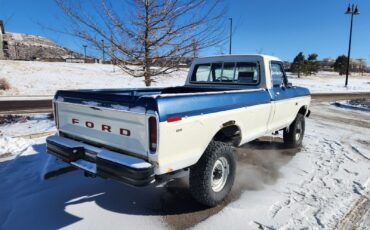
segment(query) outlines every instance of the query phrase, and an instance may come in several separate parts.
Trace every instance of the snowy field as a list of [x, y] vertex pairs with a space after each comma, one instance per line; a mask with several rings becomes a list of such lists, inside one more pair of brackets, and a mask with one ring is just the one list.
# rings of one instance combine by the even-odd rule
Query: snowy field
[[[0, 96], [24, 95], [22, 96], [35, 95], [53, 95], [57, 89], [71, 89], [112, 88], [134, 88], [145, 87], [144, 83], [142, 78], [133, 78], [121, 72], [118, 68], [111, 65], [89, 64], [67, 63], [54, 63], [36, 62], [14, 61], [0, 61], [0, 78], [4, 78], [8, 80], [12, 88], [10, 91], [0, 91]], [[348, 89], [344, 87], [344, 76], [340, 76], [335, 73], [327, 72], [321, 72], [316, 76], [303, 77], [299, 79], [295, 76], [290, 76], [290, 81], [295, 85], [307, 87], [313, 92], [340, 92], [363, 91], [370, 91], [370, 75], [362, 76], [355, 74], [350, 77]], [[182, 70], [165, 76], [158, 76], [152, 87], [173, 86], [184, 85], [187, 74], [187, 69]]]
[[[42, 179], [44, 174], [55, 159], [45, 153], [45, 137], [30, 134], [56, 131], [53, 122], [45, 115], [32, 116], [30, 120], [0, 126], [0, 179], [0, 229], [181, 229], [191, 227], [197, 229], [336, 229], [358, 199], [370, 195], [370, 124], [369, 113], [352, 111], [335, 107], [327, 103], [313, 104], [311, 118], [306, 120], [306, 133], [302, 149], [285, 149], [280, 145], [281, 137], [267, 137], [237, 149], [239, 159], [237, 180], [230, 198], [222, 205], [210, 209], [200, 206], [192, 200], [188, 192], [186, 181], [178, 181], [163, 187], [137, 189], [109, 180], [85, 178], [81, 171], [70, 172], [47, 180]], [[364, 222], [358, 229], [370, 229]]]
[[347, 88], [344, 87], [345, 81], [345, 75], [341, 76], [334, 72], [320, 72], [316, 75], [308, 76], [302, 76], [301, 78], [297, 78], [297, 76], [290, 73], [288, 73], [289, 81], [296, 85], [305, 87], [309, 88], [311, 92], [370, 92], [370, 75], [365, 73], [363, 77], [360, 73], [354, 73], [349, 77], [348, 86]]
[[[2, 96], [21, 95], [53, 95], [57, 89], [85, 89], [108, 88], [133, 88], [146, 87], [142, 78], [137, 78], [131, 77], [121, 71], [119, 68], [112, 65], [90, 64], [68, 63], [53, 63], [37, 62], [15, 61], [4, 61], [0, 60], [0, 78], [6, 78], [12, 87], [10, 91], [2, 92]], [[183, 85], [186, 79], [187, 69], [172, 74], [155, 78], [155, 82], [151, 85], [154, 87]]]

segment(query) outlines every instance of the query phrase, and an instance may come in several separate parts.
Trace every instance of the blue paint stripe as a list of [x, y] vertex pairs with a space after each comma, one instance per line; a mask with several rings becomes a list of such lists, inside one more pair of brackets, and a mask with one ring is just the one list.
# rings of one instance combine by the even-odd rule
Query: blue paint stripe
[[[265, 104], [269, 103], [273, 101], [285, 100], [297, 97], [307, 96], [311, 94], [308, 89], [299, 87], [292, 87], [294, 88], [284, 89], [279, 88], [268, 91], [242, 92], [211, 94], [190, 95], [167, 97], [161, 97], [157, 98], [159, 119], [161, 123], [165, 121], [170, 117], [179, 116], [184, 117], [188, 116], [188, 117], [219, 112], [251, 106]], [[276, 91], [273, 90], [278, 90], [280, 94], [278, 97], [274, 96]], [[270, 92], [273, 97], [271, 99]]]
[[159, 118], [160, 122], [166, 121], [168, 117], [179, 116], [195, 116], [203, 114], [207, 114], [246, 107], [249, 106], [264, 104], [270, 103], [271, 99], [268, 91], [257, 91], [255, 92], [243, 92], [212, 94], [188, 95], [183, 96], [165, 97], [160, 97], [157, 99], [158, 107]]
[[[275, 87], [269, 90], [270, 94], [271, 92], [272, 101], [276, 101], [289, 99], [297, 97], [308, 96], [310, 95], [310, 93], [308, 89], [300, 87], [295, 87], [295, 86], [291, 88], [286, 88], [284, 89], [280, 87]], [[278, 96], [277, 94], [278, 92]]]

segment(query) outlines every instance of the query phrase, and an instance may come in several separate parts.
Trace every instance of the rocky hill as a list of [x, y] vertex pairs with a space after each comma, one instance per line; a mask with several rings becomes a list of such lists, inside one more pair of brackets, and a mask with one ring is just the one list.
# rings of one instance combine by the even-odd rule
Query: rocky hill
[[17, 33], [6, 32], [3, 36], [4, 42], [4, 54], [6, 59], [17, 60], [26, 60], [53, 59], [57, 60], [71, 58], [80, 58], [83, 56], [80, 54], [72, 51], [66, 48], [61, 47], [52, 41], [46, 38], [40, 36], [32, 35]]

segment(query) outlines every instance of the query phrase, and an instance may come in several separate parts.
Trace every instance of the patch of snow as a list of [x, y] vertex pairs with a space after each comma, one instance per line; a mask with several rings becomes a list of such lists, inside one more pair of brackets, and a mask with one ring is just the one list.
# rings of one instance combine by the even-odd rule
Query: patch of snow
[[[119, 68], [112, 65], [92, 64], [70, 63], [45, 62], [29, 61], [18, 61], [0, 60], [0, 78], [4, 78], [8, 80], [12, 88], [7, 91], [0, 91], [0, 95], [6, 96], [27, 95], [54, 95], [57, 90], [86, 89], [101, 89], [124, 88], [144, 88], [145, 84], [142, 78], [138, 78], [132, 77], [122, 72]], [[153, 88], [168, 86], [175, 86], [184, 85], [187, 73], [187, 68], [167, 75], [154, 77], [152, 85]]]
[[[29, 115], [30, 119], [25, 122], [18, 122], [10, 124], [0, 125], [0, 162], [4, 160], [8, 160], [15, 157], [31, 146], [33, 142], [24, 138], [32, 134], [38, 133], [51, 132], [56, 131], [55, 125], [54, 121], [50, 120], [47, 115], [40, 114], [38, 115]], [[1, 155], [6, 156], [2, 159]]]
[[44, 114], [39, 114], [37, 115], [29, 115], [30, 119], [25, 122], [19, 122], [11, 124], [3, 125], [2, 125], [0, 130], [0, 134], [6, 136], [10, 136], [14, 137], [25, 136], [36, 133], [56, 131], [55, 124], [54, 120], [49, 119], [48, 115]]
[[130, 108], [131, 113], [132, 112], [141, 113], [145, 113], [146, 112], [146, 108], [145, 107], [137, 106], [135, 107]]
[[21, 138], [17, 138], [6, 136], [0, 136], [0, 162], [1, 162], [3, 157], [14, 157], [13, 153], [19, 153], [23, 151], [29, 147], [30, 145], [30, 143], [25, 140]]
[[116, 105], [111, 105], [111, 108], [119, 110], [129, 110], [129, 107], [128, 106]]
[[64, 98], [62, 96], [58, 96], [56, 100], [56, 101], [63, 102], [64, 102]]
[[93, 101], [82, 101], [82, 104], [92, 106], [100, 106], [101, 104], [97, 102]]

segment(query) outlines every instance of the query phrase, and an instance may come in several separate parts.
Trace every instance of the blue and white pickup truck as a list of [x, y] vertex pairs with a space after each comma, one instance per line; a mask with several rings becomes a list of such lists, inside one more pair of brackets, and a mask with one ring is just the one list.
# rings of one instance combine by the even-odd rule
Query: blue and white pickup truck
[[282, 130], [284, 142], [288, 147], [299, 147], [302, 143], [305, 127], [305, 116], [309, 116], [310, 93], [308, 89], [293, 86], [289, 83], [281, 62], [278, 58], [261, 55], [231, 55], [196, 59], [191, 66], [185, 86], [178, 87], [158, 88], [97, 90], [57, 91], [53, 103], [58, 134], [47, 138], [47, 152], [84, 171], [87, 175], [113, 179], [135, 186], [144, 186], [156, 182], [162, 182], [188, 171], [190, 192], [197, 201], [209, 206], [215, 206], [226, 197], [232, 188], [236, 172], [236, 160], [233, 146], [239, 146], [262, 136]]

